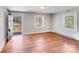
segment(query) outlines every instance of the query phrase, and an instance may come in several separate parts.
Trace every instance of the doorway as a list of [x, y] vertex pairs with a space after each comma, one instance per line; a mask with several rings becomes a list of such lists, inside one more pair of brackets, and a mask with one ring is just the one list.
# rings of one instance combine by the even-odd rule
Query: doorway
[[10, 39], [12, 36], [17, 35], [21, 35], [22, 33], [22, 17], [21, 16], [17, 16], [9, 15], [8, 20], [8, 38]]
[[23, 34], [22, 33], [22, 17], [20, 16], [14, 16], [13, 23], [13, 35]]

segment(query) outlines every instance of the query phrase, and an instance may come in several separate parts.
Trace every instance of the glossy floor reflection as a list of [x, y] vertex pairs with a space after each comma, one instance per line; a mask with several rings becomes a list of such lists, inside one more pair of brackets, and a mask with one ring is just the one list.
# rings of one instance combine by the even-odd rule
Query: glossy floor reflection
[[10, 40], [4, 47], [2, 51], [3, 52], [18, 53], [68, 53], [75, 52], [79, 52], [79, 41], [78, 41], [74, 39], [69, 38], [55, 33], [49, 32], [40, 34], [26, 35], [21, 35], [13, 36]]

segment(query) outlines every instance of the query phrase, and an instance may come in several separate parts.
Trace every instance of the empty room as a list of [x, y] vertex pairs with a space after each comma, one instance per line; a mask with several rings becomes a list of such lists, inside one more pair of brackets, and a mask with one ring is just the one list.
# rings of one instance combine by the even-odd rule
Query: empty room
[[0, 28], [1, 26], [0, 31], [0, 52], [3, 53], [78, 53], [79, 51], [79, 22], [78, 24], [79, 20], [79, 7], [77, 6], [0, 6]]

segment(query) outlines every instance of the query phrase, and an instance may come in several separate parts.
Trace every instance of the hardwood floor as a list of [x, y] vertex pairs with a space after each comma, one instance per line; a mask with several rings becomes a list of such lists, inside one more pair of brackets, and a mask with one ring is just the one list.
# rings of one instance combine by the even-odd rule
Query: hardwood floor
[[26, 53], [24, 52], [31, 53], [68, 53], [75, 52], [79, 52], [79, 41], [78, 41], [74, 39], [69, 38], [55, 33], [49, 32], [47, 33], [36, 34], [28, 35], [21, 35], [13, 36], [10, 40], [4, 47], [2, 51], [2, 53], [6, 52], [7, 53]]

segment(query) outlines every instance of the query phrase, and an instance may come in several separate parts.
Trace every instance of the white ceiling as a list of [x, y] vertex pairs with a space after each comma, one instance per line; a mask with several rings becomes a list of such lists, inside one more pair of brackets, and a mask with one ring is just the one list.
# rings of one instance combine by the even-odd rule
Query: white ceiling
[[40, 7], [42, 6], [7, 6], [8, 10], [12, 11], [16, 11], [27, 12], [31, 12], [44, 13], [54, 13], [61, 12], [66, 10], [70, 10], [74, 8], [76, 8], [76, 6], [45, 6], [45, 9], [41, 9]]

